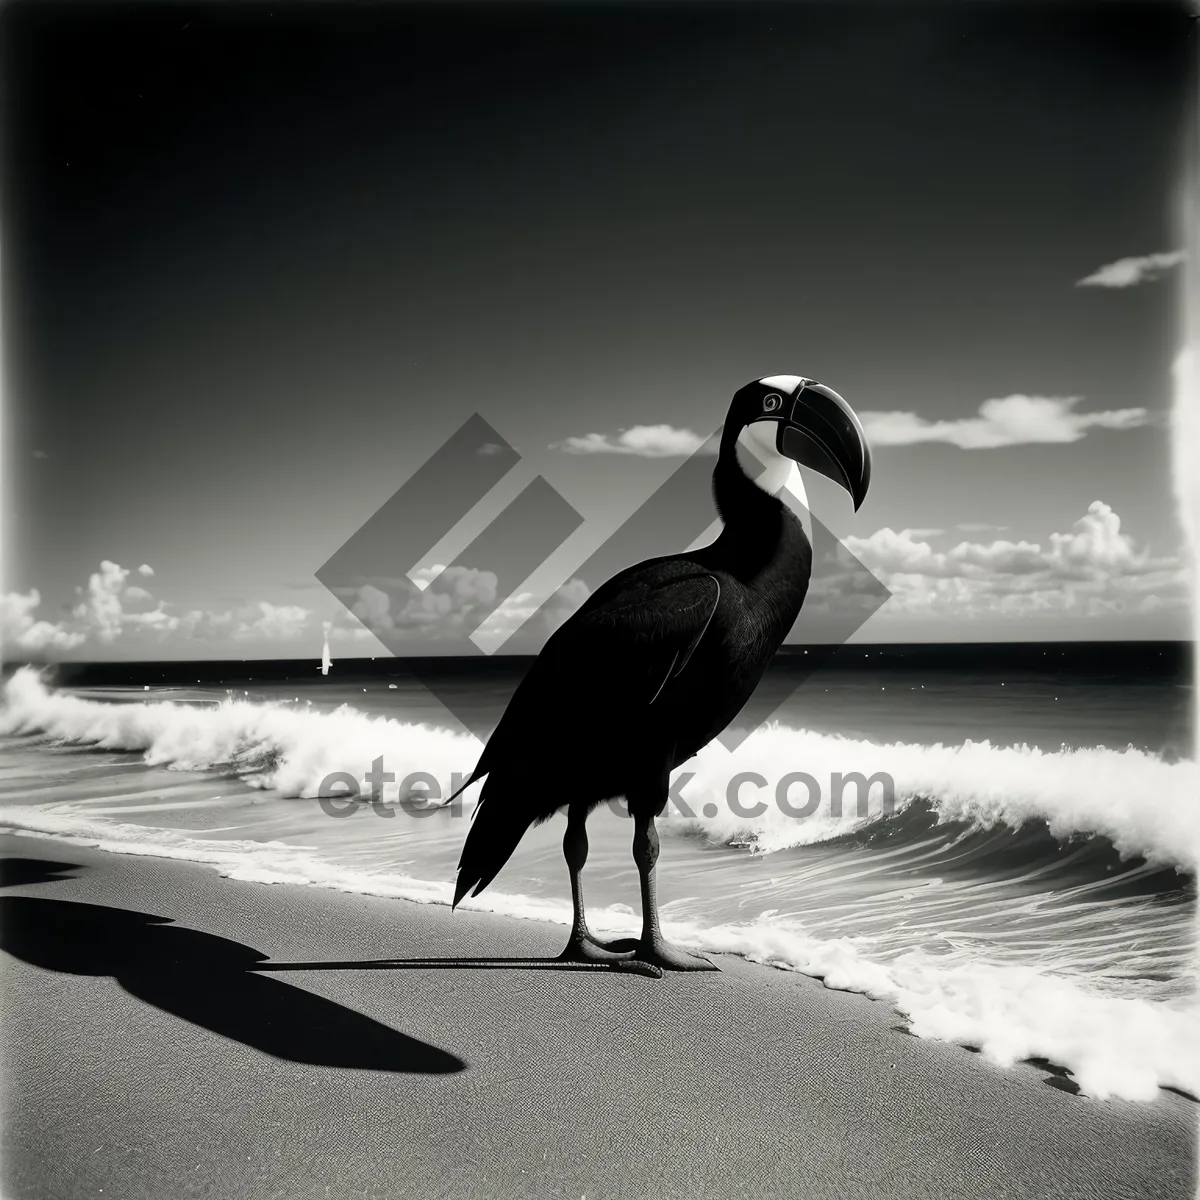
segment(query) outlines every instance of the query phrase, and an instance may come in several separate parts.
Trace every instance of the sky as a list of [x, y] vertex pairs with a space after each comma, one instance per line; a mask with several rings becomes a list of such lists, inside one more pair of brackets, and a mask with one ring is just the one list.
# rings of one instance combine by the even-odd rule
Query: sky
[[[11, 2], [0, 11], [3, 105], [3, 628], [5, 657], [116, 659], [318, 657], [327, 632], [336, 656], [498, 650], [536, 613], [548, 630], [629, 555], [683, 551], [716, 516], [702, 490], [680, 490], [665, 525], [641, 517], [664, 481], [705, 476], [712, 457], [687, 458], [719, 425], [736, 388], [765, 374], [803, 374], [834, 386], [863, 418], [875, 456], [872, 490], [857, 515], [836, 486], [806, 478], [812, 513], [892, 595], [852, 635], [863, 642], [1186, 637], [1189, 583], [1172, 491], [1169, 423], [1182, 254], [1177, 195], [1196, 47], [1195, 25], [1181, 4], [642, 3], [305, 5]], [[446, 472], [421, 505], [389, 501], [476, 418], [477, 466]], [[369, 564], [342, 549], [382, 509]], [[424, 512], [430, 502], [461, 512], [449, 531]]]

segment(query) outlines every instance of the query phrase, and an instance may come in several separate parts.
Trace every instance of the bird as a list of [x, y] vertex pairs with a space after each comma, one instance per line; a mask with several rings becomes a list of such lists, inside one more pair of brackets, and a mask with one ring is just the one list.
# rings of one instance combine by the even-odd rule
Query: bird
[[[710, 960], [666, 941], [660, 928], [655, 873], [660, 845], [656, 821], [667, 805], [670, 774], [721, 733], [744, 707], [801, 610], [812, 572], [812, 547], [798, 515], [779, 497], [785, 487], [803, 496], [798, 465], [830, 478], [848, 492], [857, 512], [870, 486], [871, 454], [861, 423], [847, 402], [833, 389], [805, 376], [779, 375], [756, 379], [735, 392], [721, 430], [712, 493], [723, 527], [712, 542], [695, 550], [648, 559], [620, 571], [597, 589], [553, 632], [518, 685], [462, 789], [484, 780], [458, 865], [453, 907], [490, 885], [528, 830], [566, 808], [563, 850], [571, 885], [573, 920], [563, 962], [616, 963], [631, 957], [664, 970], [717, 970]], [[587, 815], [602, 803], [624, 797], [633, 823], [632, 856], [640, 877], [642, 936], [604, 944], [588, 930], [581, 877], [588, 856]]]

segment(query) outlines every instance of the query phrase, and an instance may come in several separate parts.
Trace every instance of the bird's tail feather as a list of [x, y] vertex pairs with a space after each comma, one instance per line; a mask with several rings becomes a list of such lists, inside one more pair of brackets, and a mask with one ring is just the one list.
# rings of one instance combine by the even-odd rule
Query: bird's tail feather
[[[447, 807], [469, 787], [486, 773], [477, 766], [470, 776], [453, 792], [441, 803], [440, 807]], [[472, 820], [475, 814], [473, 809], [472, 814]]]
[[473, 817], [460, 859], [453, 903], [455, 908], [468, 892], [477, 895], [484, 890], [508, 861], [526, 831], [536, 819], [536, 813], [525, 814], [509, 804], [486, 803], [482, 797]]

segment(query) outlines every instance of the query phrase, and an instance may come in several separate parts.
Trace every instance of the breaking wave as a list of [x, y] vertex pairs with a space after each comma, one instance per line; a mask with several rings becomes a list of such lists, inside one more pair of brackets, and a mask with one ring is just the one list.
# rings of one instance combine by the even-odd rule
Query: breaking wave
[[[1200, 769], [1194, 761], [1172, 762], [1137, 748], [1063, 748], [1059, 751], [967, 741], [964, 745], [875, 743], [769, 724], [754, 733], [732, 755], [714, 743], [675, 773], [673, 795], [679, 808], [666, 827], [766, 853], [844, 836], [897, 815], [919, 801], [941, 821], [976, 830], [1040, 821], [1059, 840], [1100, 835], [1121, 854], [1194, 873], [1200, 860]], [[398, 781], [383, 787], [384, 802], [416, 795], [447, 795], [473, 767], [481, 747], [473, 736], [444, 728], [367, 715], [345, 705], [329, 713], [293, 704], [232, 699], [209, 706], [164, 702], [105, 703], [55, 691], [32, 668], [21, 668], [5, 685], [0, 734], [34, 734], [63, 743], [142, 753], [147, 764], [237, 774], [253, 785], [295, 797], [316, 797], [328, 776], [341, 771], [361, 780], [378, 757]], [[441, 790], [430, 792], [417, 775], [433, 778]]]
[[[774, 851], [842, 836], [903, 811], [915, 801], [925, 801], [941, 821], [960, 823], [970, 829], [989, 829], [1000, 824], [1016, 830], [1029, 821], [1042, 821], [1056, 838], [1106, 837], [1122, 856], [1143, 856], [1150, 862], [1194, 872], [1200, 860], [1200, 767], [1192, 761], [1172, 762], [1137, 748], [1064, 748], [1052, 752], [1025, 745], [998, 746], [984, 740], [960, 745], [877, 743], [809, 732], [773, 724], [756, 731], [732, 757], [712, 745], [682, 769], [696, 774], [678, 791], [698, 814], [709, 803], [710, 813], [687, 822], [687, 828], [726, 843], [744, 843], [760, 851]], [[738, 771], [753, 771], [758, 778], [743, 782], [736, 800], [756, 816], [741, 815], [729, 802], [727, 781]], [[813, 786], [793, 778], [802, 769], [819, 787], [820, 801], [810, 818], [799, 819], [794, 815], [814, 794]], [[864, 783], [876, 778], [860, 803]], [[836, 784], [854, 773], [843, 791]]]

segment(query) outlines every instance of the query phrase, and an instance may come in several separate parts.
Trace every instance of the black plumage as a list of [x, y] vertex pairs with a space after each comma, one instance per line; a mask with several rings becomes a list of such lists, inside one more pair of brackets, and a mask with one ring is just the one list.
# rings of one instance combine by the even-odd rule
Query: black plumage
[[[790, 391], [776, 378], [747, 385], [736, 394], [724, 427], [713, 479], [714, 497], [725, 527], [708, 547], [640, 562], [608, 580], [551, 636], [517, 689], [469, 780], [486, 779], [460, 861], [454, 903], [485, 888], [504, 865], [528, 828], [566, 807], [569, 821], [563, 848], [571, 875], [576, 922], [564, 957], [602, 961], [629, 953], [675, 969], [706, 969], [710, 963], [667, 944], [659, 931], [653, 884], [659, 842], [653, 821], [666, 806], [670, 773], [724, 730], [746, 703], [802, 608], [811, 575], [812, 547], [796, 514], [746, 475], [736, 453], [737, 437], [751, 420], [776, 421], [780, 447], [799, 430], [811, 435], [817, 409], [848, 413], [856, 436], [845, 439], [849, 450], [821, 425], [822, 448], [853, 481], [849, 490], [860, 500], [870, 468], [865, 442], [849, 408], [836, 394], [800, 378]], [[579, 875], [587, 855], [586, 816], [597, 804], [624, 795], [634, 821], [634, 856], [642, 880], [643, 937], [632, 946], [604, 947], [593, 940], [586, 926]], [[788, 457], [805, 462], [792, 441]]]

